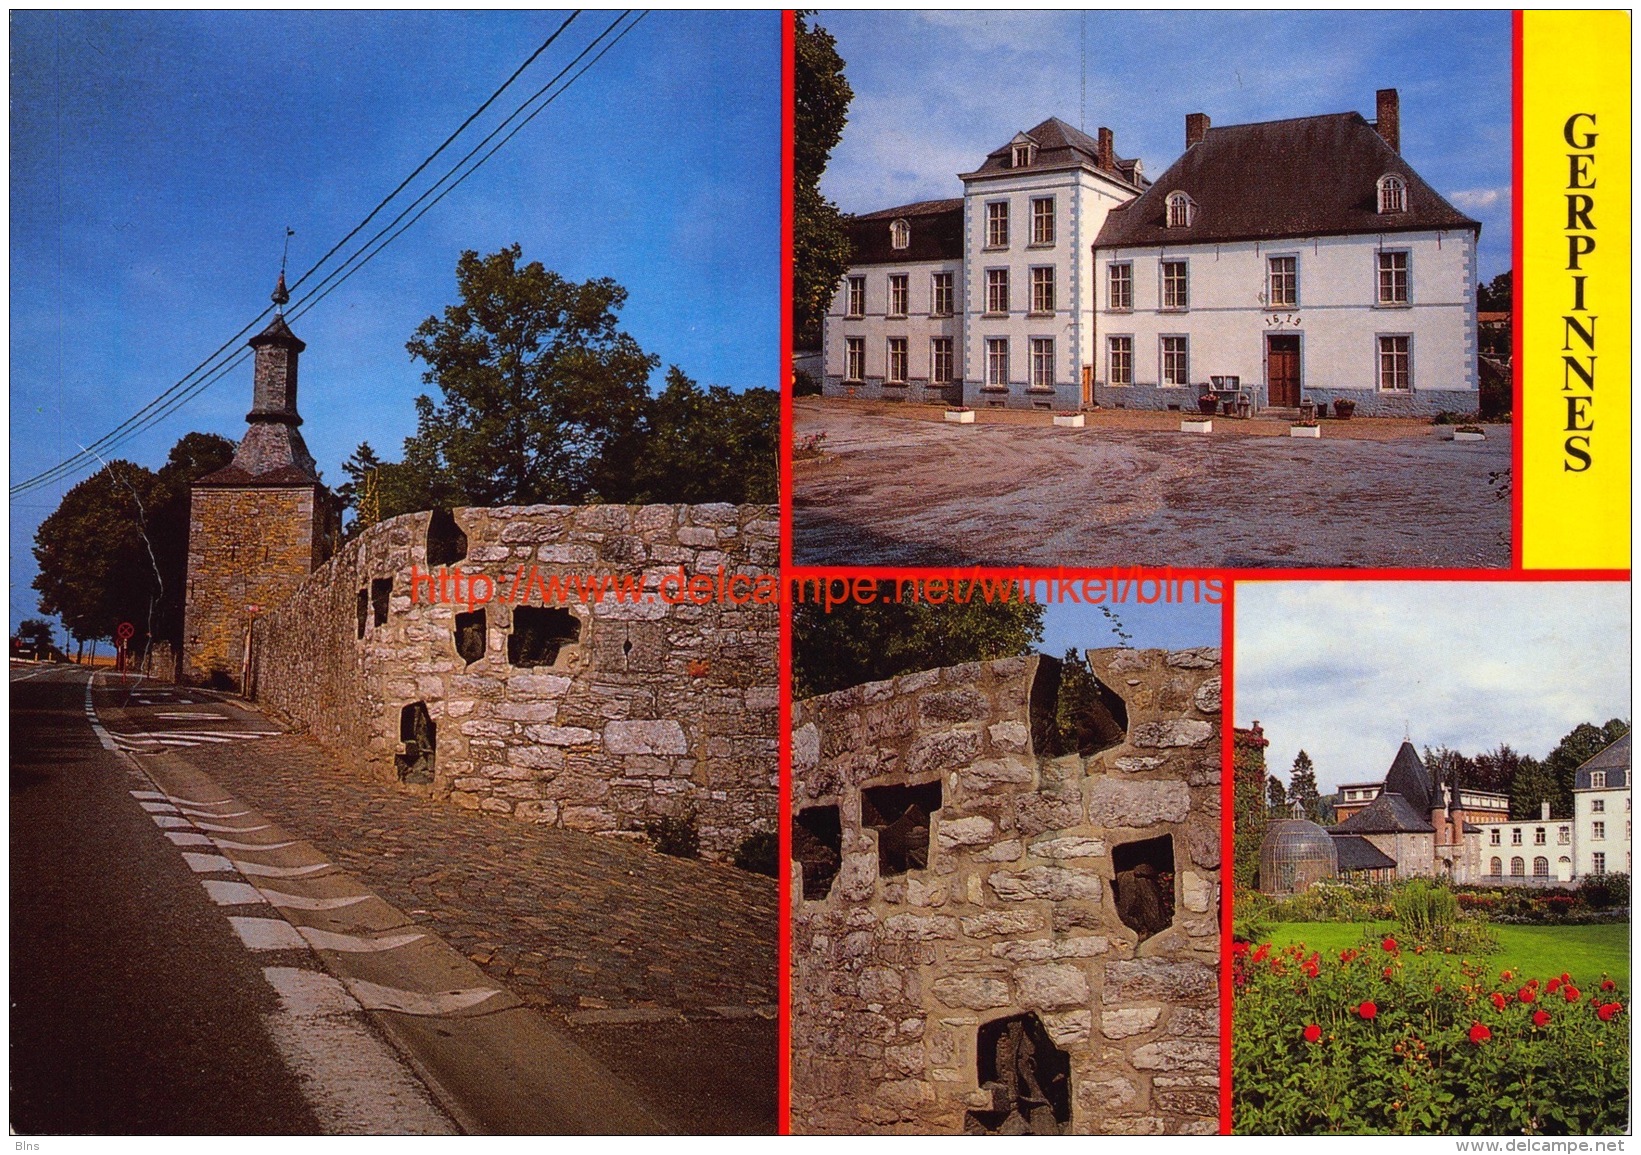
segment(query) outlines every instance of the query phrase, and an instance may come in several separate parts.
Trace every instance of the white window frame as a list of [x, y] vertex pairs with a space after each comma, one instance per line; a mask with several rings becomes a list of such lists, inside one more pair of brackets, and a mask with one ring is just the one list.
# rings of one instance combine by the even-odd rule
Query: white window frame
[[1133, 308], [1133, 266], [1131, 261], [1108, 262], [1107, 295], [1107, 309], [1116, 312], [1131, 312]]
[[1033, 389], [1052, 390], [1055, 385], [1055, 340], [1050, 337], [1033, 337], [1029, 339], [1030, 361], [1029, 387]]
[[[1376, 251], [1375, 274], [1375, 301], [1379, 308], [1405, 308], [1411, 305], [1411, 251], [1407, 249], [1380, 249]], [[1396, 266], [1400, 257], [1400, 268]]]
[[1592, 865], [1592, 872], [1598, 875], [1603, 875], [1607, 872], [1605, 863], [1606, 857], [1604, 852], [1593, 852], [1591, 857]]
[[1526, 862], [1524, 858], [1520, 856], [1512, 856], [1510, 862], [1510, 877], [1526, 877]]
[[1128, 387], [1134, 384], [1133, 351], [1133, 336], [1129, 334], [1114, 334], [1107, 337], [1107, 384], [1116, 387]]
[[931, 367], [931, 383], [938, 385], [950, 385], [954, 378], [954, 343], [952, 337], [931, 337], [930, 347]]
[[1188, 194], [1182, 191], [1176, 191], [1169, 194], [1166, 199], [1167, 223], [1166, 227], [1171, 228], [1189, 227], [1194, 222], [1196, 204]]
[[1591, 827], [1592, 833], [1592, 840], [1605, 840], [1605, 824], [1604, 820], [1592, 821]]
[[1005, 337], [987, 337], [985, 341], [986, 363], [986, 386], [990, 389], [1007, 389], [1009, 384], [1009, 339]]
[[1009, 245], [1010, 225], [1010, 202], [1006, 200], [986, 202], [986, 249], [1007, 249]]
[[[1396, 395], [1407, 395], [1413, 393], [1414, 372], [1413, 334], [1401, 333], [1376, 334], [1375, 343], [1377, 392]], [[1402, 371], [1398, 374], [1394, 361], [1387, 363], [1386, 357], [1399, 358], [1404, 362]], [[1399, 341], [1405, 344], [1404, 349], [1387, 348], [1387, 343]], [[1400, 378], [1405, 384], [1396, 384]]]
[[[1010, 301], [1009, 268], [986, 268], [986, 314], [1003, 316], [1008, 314]], [[996, 307], [1000, 297], [1002, 308]]]
[[1495, 829], [1491, 831], [1490, 845], [1495, 846], [1501, 845], [1502, 841], [1502, 831]]
[[[1604, 813], [1604, 799], [1593, 799], [1591, 802], [1591, 813]], [[1591, 772], [1593, 776], [1596, 772]]]
[[[1299, 304], [1299, 265], [1298, 256], [1293, 254], [1278, 254], [1267, 257], [1266, 309], [1288, 309], [1297, 308]], [[1277, 262], [1286, 262], [1288, 267], [1280, 272], [1277, 267]]]
[[1551, 872], [1549, 859], [1545, 856], [1534, 856], [1532, 864], [1532, 876], [1536, 878], [1548, 878]]
[[844, 380], [852, 382], [861, 382], [865, 380], [866, 363], [865, 347], [866, 341], [864, 337], [846, 337], [845, 342], [846, 363]]
[[1598, 789], [1604, 789], [1606, 785], [1606, 771], [1591, 771], [1591, 788]]
[[909, 275], [904, 273], [888, 275], [888, 294], [887, 317], [904, 317], [908, 314], [909, 300]]
[[936, 272], [931, 274], [930, 289], [931, 308], [930, 316], [951, 316], [954, 312], [955, 290], [955, 275], [950, 272]]
[[[1041, 315], [1052, 314], [1055, 310], [1056, 266], [1032, 266], [1031, 271], [1031, 313]], [[1043, 298], [1046, 289], [1046, 299]]]
[[1512, 846], [1519, 846], [1523, 844], [1523, 831], [1519, 828], [1512, 828], [1511, 832], [1512, 836], [1511, 843]]
[[1035, 197], [1031, 199], [1031, 245], [1041, 247], [1050, 247], [1056, 243], [1056, 199], [1052, 196], [1046, 197]]
[[1540, 846], [1547, 845], [1547, 830], [1543, 827], [1536, 827], [1534, 833], [1534, 846]]
[[1407, 212], [1407, 183], [1399, 174], [1389, 173], [1382, 176], [1377, 183], [1377, 191], [1378, 213], [1382, 215]]
[[849, 276], [848, 281], [846, 311], [846, 317], [853, 318], [861, 318], [865, 316], [866, 306], [866, 276]]
[[908, 221], [904, 219], [898, 219], [891, 223], [891, 247], [895, 250], [904, 250], [909, 248], [910, 242], [910, 226]]
[[888, 337], [885, 344], [886, 360], [885, 384], [905, 385], [909, 378], [909, 354], [907, 337]]
[[[1188, 334], [1163, 334], [1158, 337], [1159, 366], [1158, 380], [1160, 388], [1183, 388], [1190, 384], [1190, 351]], [[1170, 360], [1176, 357], [1180, 359], [1180, 380], [1171, 380], [1170, 369]], [[1178, 350], [1171, 350], [1169, 345], [1174, 342], [1180, 343]]]
[[1028, 142], [1013, 144], [1011, 151], [1011, 168], [1017, 168], [1027, 167], [1034, 161], [1035, 147]]
[[[1189, 310], [1189, 263], [1184, 260], [1164, 260], [1159, 263], [1160, 299], [1162, 311], [1183, 312]], [[1181, 270], [1176, 278], [1169, 272], [1173, 269]], [[1170, 295], [1171, 291], [1178, 288], [1172, 299]]]

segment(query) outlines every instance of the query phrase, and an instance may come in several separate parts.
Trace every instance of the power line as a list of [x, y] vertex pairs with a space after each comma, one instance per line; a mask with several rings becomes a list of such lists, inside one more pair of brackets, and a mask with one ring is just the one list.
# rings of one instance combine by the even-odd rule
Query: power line
[[[265, 307], [255, 317], [190, 371], [108, 433], [65, 460], [10, 487], [12, 497], [57, 480], [94, 461], [97, 452], [110, 450], [161, 420], [245, 360], [243, 350], [222, 364], [213, 364], [267, 316], [271, 309]], [[474, 112], [431, 153], [396, 188], [379, 202], [354, 228], [298, 278], [296, 285], [306, 280], [350, 240], [487, 109], [552, 44], [581, 12], [572, 12], [534, 52]]]
[[[404, 224], [368, 253], [364, 250], [382, 237], [499, 133], [516, 117], [550, 89], [630, 14], [629, 10], [619, 15], [550, 80], [527, 99], [404, 210], [374, 235], [298, 302], [290, 315], [295, 320], [310, 310], [418, 221], [423, 215], [476, 171], [526, 124], [559, 97], [645, 17], [643, 13], [629, 24], [560, 88], [531, 113], [490, 151]], [[210, 370], [207, 376], [104, 446], [105, 450], [118, 445], [158, 423], [245, 361], [249, 355], [241, 348], [234, 357]], [[23, 492], [21, 483], [13, 492]], [[358, 260], [351, 269], [346, 266]]]

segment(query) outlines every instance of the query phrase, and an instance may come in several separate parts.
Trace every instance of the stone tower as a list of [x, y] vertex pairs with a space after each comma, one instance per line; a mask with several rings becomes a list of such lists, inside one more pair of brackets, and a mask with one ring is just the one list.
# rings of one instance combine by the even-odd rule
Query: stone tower
[[249, 427], [229, 465], [198, 480], [192, 488], [184, 635], [181, 676], [185, 682], [241, 688], [250, 619], [284, 601], [334, 549], [339, 527], [337, 504], [319, 479], [317, 467], [299, 432], [302, 420], [297, 411], [298, 359], [306, 345], [292, 333], [281, 311], [288, 296], [282, 272], [272, 299], [281, 308], [267, 327], [247, 343], [255, 351], [253, 407], [247, 417]]

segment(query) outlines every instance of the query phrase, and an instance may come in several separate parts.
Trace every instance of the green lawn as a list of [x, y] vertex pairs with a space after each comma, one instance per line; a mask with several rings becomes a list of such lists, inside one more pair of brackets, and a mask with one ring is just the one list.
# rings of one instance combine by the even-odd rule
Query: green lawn
[[[1630, 983], [1630, 926], [1626, 923], [1571, 926], [1493, 926], [1501, 946], [1500, 953], [1486, 957], [1490, 965], [1519, 971], [1522, 975], [1544, 977], [1569, 972], [1580, 986], [1599, 982], [1604, 972], [1627, 990]], [[1376, 936], [1394, 930], [1394, 924], [1317, 923], [1282, 923], [1275, 926], [1269, 939], [1277, 948], [1300, 942], [1312, 949], [1334, 953], [1359, 943], [1370, 924]]]

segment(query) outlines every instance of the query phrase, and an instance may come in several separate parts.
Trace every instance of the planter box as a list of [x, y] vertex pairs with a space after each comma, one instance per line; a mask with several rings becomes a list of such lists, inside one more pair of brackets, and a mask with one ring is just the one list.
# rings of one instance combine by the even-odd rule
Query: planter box
[[1456, 431], [1453, 435], [1453, 441], [1483, 441], [1487, 438], [1484, 432], [1472, 432]]
[[1203, 419], [1182, 419], [1181, 424], [1181, 433], [1197, 433], [1201, 434], [1212, 433], [1213, 423], [1212, 419], [1205, 418]]
[[1321, 426], [1303, 426], [1295, 425], [1290, 427], [1290, 436], [1297, 438], [1321, 438]]
[[1057, 414], [1053, 417], [1053, 424], [1058, 427], [1081, 428], [1085, 427], [1085, 416], [1080, 413], [1067, 415]]
[[971, 424], [975, 423], [976, 415], [974, 411], [964, 411], [962, 412], [947, 410], [944, 415], [945, 421], [954, 423], [967, 424]]

